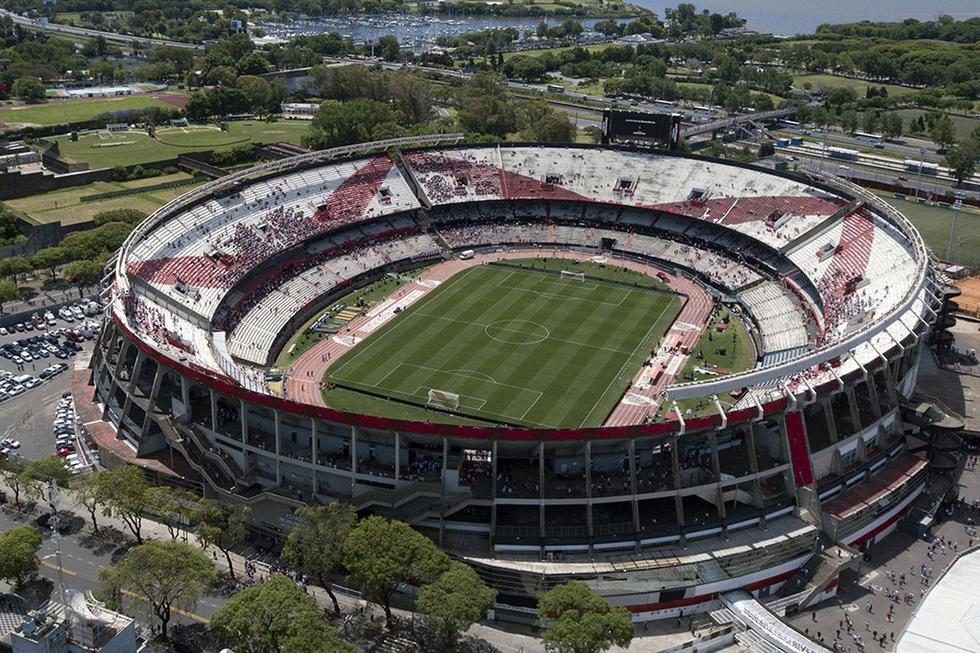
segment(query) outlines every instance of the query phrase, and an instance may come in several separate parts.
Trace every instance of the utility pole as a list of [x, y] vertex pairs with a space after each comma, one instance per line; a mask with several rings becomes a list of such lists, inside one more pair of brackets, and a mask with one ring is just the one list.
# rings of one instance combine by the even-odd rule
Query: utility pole
[[919, 149], [919, 163], [915, 196], [916, 201], [918, 201], [920, 191], [922, 183], [922, 174], [923, 160], [925, 148], [920, 146]]
[[59, 503], [59, 496], [57, 483], [54, 479], [50, 479], [48, 486], [49, 506], [52, 511], [50, 523], [52, 531], [52, 536], [56, 546], [56, 555], [58, 570], [58, 581], [62, 605], [66, 606], [66, 615], [70, 615], [71, 611], [68, 606], [62, 559], [61, 539], [60, 530], [60, 523], [58, 515]]

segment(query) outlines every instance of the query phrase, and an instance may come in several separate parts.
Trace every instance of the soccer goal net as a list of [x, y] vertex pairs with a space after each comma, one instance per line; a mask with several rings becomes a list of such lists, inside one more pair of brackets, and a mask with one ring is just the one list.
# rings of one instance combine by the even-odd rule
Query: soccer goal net
[[585, 272], [577, 272], [565, 270], [561, 270], [561, 276], [563, 279], [568, 278], [575, 279], [581, 281], [585, 281]]
[[459, 395], [451, 392], [435, 389], [428, 390], [428, 398], [427, 405], [436, 408], [451, 410], [456, 410], [459, 406]]

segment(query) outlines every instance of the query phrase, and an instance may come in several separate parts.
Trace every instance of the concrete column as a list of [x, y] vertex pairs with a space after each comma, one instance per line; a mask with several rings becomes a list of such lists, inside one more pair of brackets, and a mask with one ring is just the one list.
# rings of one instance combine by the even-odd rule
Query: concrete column
[[545, 464], [544, 460], [545, 450], [544, 442], [543, 441], [538, 444], [539, 472], [539, 519], [540, 535], [543, 539], [546, 533], [545, 524], [545, 507], [544, 503], [545, 489]]
[[357, 427], [351, 425], [351, 446], [350, 446], [352, 482], [353, 482], [353, 475], [357, 473]]
[[628, 454], [632, 499], [631, 503], [634, 527], [634, 532], [639, 532], [640, 524], [637, 494], [638, 494], [638, 487], [636, 459], [635, 440], [632, 439], [627, 442], [628, 448]]
[[317, 475], [318, 467], [318, 456], [319, 452], [318, 437], [318, 429], [316, 420], [310, 417], [311, 431], [311, 458], [313, 465], [313, 489], [314, 495], [319, 494], [319, 488]]
[[881, 417], [881, 405], [880, 398], [873, 380], [873, 373], [869, 373], [867, 378], [865, 381], [865, 385], [867, 388], [870, 401], [875, 420], [879, 420]]
[[855, 431], [860, 431], [863, 427], [857, 407], [853, 386], [847, 386], [845, 389], [845, 394], [848, 401], [848, 406], [852, 421], [854, 425]]
[[746, 440], [745, 444], [749, 455], [749, 462], [750, 470], [753, 475], [752, 487], [753, 505], [758, 508], [762, 508], [762, 493], [761, 482], [758, 476], [759, 469], [754, 430], [754, 424], [750, 422], [747, 427], [746, 432]]
[[281, 453], [280, 434], [280, 422], [278, 410], [273, 409], [274, 425], [275, 455], [276, 453], [276, 475], [277, 485], [282, 485], [283, 482], [280, 457]]
[[214, 390], [209, 388], [208, 390], [211, 425], [212, 431], [218, 432], [217, 404]]
[[497, 501], [494, 499], [497, 497], [497, 471], [498, 449], [498, 444], [497, 440], [493, 440], [491, 450], [491, 474], [492, 496], [494, 498], [491, 502], [491, 526], [490, 537], [491, 555], [494, 555], [493, 548], [496, 530], [497, 512]]
[[[681, 486], [679, 454], [679, 439], [675, 434], [671, 440], [671, 456], [672, 470], [675, 490], [679, 490]], [[675, 493], [674, 497], [677, 516], [677, 523], [681, 526], [685, 526], [685, 518], [682, 498]]]
[[824, 417], [830, 438], [831, 443], [835, 444], [839, 441], [839, 437], [829, 397], [823, 397], [820, 401], [824, 413]]
[[394, 443], [394, 475], [396, 480], [400, 478], [400, 434], [397, 432], [395, 432]]
[[239, 399], [239, 410], [241, 425], [241, 437], [243, 445], [248, 443], [248, 412], [244, 400]]

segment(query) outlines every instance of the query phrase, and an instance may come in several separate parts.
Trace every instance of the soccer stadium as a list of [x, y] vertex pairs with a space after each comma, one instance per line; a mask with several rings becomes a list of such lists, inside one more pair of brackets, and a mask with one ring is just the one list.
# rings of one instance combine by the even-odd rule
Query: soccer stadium
[[80, 416], [108, 464], [137, 463], [153, 476], [251, 507], [257, 531], [278, 539], [288, 532], [299, 506], [339, 500], [407, 522], [476, 569], [497, 591], [497, 617], [532, 621], [536, 595], [562, 582], [578, 578], [640, 621], [717, 610], [724, 592], [744, 590], [759, 596], [793, 596], [800, 607], [835, 592], [837, 574], [897, 527], [923, 492], [928, 465], [943, 465], [942, 455], [927, 461], [912, 451], [928, 429], [944, 427], [940, 406], [926, 409], [914, 392], [920, 350], [942, 335], [953, 295], [917, 232], [899, 212], [858, 186], [814, 169], [779, 172], [726, 161], [618, 146], [461, 145], [457, 134], [376, 142], [294, 156], [230, 174], [190, 191], [155, 212], [133, 232], [106, 270], [107, 321], [76, 394], [94, 398]]

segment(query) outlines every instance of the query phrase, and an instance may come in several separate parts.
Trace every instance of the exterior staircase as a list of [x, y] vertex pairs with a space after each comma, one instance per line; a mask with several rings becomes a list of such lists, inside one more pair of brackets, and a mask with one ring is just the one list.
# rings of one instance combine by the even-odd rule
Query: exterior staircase
[[801, 610], [805, 608], [818, 597], [843, 570], [854, 566], [860, 561], [860, 553], [845, 545], [831, 544], [825, 535], [821, 534], [821, 542], [824, 546], [817, 552], [798, 570], [796, 574], [784, 583], [776, 593], [777, 599], [766, 606], [775, 611], [779, 608], [784, 614], [787, 609]]

